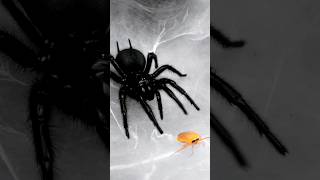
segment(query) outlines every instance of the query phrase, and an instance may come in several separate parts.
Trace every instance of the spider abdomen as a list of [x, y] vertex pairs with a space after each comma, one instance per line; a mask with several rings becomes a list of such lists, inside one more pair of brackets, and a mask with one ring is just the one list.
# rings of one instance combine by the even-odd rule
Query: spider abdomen
[[126, 72], [141, 72], [144, 70], [146, 62], [146, 60], [143, 54], [139, 51], [135, 49], [131, 48], [129, 49], [125, 49], [119, 52], [117, 56], [116, 55], [116, 60], [118, 64], [121, 68], [123, 70]]

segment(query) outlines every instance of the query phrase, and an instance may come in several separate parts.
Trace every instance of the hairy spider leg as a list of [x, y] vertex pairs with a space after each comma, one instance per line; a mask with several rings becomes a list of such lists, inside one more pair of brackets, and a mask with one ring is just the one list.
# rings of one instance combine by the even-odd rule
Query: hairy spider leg
[[33, 139], [35, 147], [36, 156], [37, 162], [39, 166], [43, 180], [53, 180], [53, 166], [55, 158], [53, 144], [52, 146], [52, 141], [50, 136], [49, 121], [51, 110], [51, 108], [49, 104], [47, 95], [44, 90], [40, 89], [41, 88], [37, 87], [42, 85], [37, 83], [32, 86], [31, 90], [31, 94], [29, 98], [29, 120], [31, 121], [32, 125]]
[[241, 47], [245, 45], [245, 41], [240, 40], [236, 41], [232, 41], [228, 38], [221, 32], [213, 26], [210, 26], [211, 37], [221, 45], [225, 48], [236, 48]]
[[185, 114], [187, 115], [187, 112], [183, 105], [180, 101], [175, 95], [166, 85], [162, 84], [159, 88], [165, 91], [169, 96], [170, 97], [173, 99], [182, 110], [184, 113]]
[[140, 96], [137, 100], [139, 101], [144, 110], [147, 114], [149, 118], [153, 123], [155, 127], [156, 127], [160, 134], [163, 134], [163, 131], [156, 120], [156, 119], [153, 113], [151, 108], [150, 107], [147, 103], [146, 100], [142, 99], [144, 98]]
[[163, 84], [165, 85], [168, 84], [170, 85], [178, 91], [188, 99], [188, 100], [196, 109], [197, 110], [199, 111], [200, 109], [192, 99], [183, 88], [182, 89], [179, 85], [178, 86], [176, 82], [170, 79], [166, 78], [161, 78], [163, 79], [159, 79], [158, 81]]
[[155, 68], [158, 68], [158, 62], [157, 55], [155, 53], [151, 52], [149, 54], [148, 52], [147, 59], [147, 63], [143, 72], [146, 74], [150, 72], [151, 67], [152, 63], [153, 60], [155, 64]]
[[169, 65], [164, 65], [162, 66], [157, 69], [156, 70], [151, 76], [155, 78], [165, 71], [165, 70], [169, 70], [174, 73], [180, 76], [180, 77], [184, 77], [188, 75], [187, 74], [183, 74], [175, 68]]
[[119, 96], [121, 111], [123, 118], [123, 124], [127, 138], [130, 138], [128, 127], [127, 113], [126, 102], [126, 89], [123, 87], [121, 87], [119, 91]]
[[160, 115], [161, 120], [163, 120], [163, 110], [162, 105], [161, 96], [159, 91], [156, 91], [155, 93], [158, 105], [158, 107]]
[[229, 103], [234, 105], [238, 107], [247, 117], [255, 126], [258, 131], [260, 135], [264, 135], [280, 154], [284, 155], [289, 152], [288, 151], [286, 147], [280, 142], [277, 137], [273, 134], [269, 128], [256, 112], [251, 108], [243, 98], [240, 93], [235, 90], [234, 88], [221, 78], [214, 72], [211, 72], [211, 82], [213, 82], [213, 88], [229, 102]]
[[13, 0], [3, 0], [2, 2], [5, 7], [6, 7], [17, 22], [20, 27], [21, 27], [31, 40], [32, 40], [37, 44], [39, 44], [44, 43], [44, 39], [41, 34], [40, 32], [35, 26], [24, 14], [17, 6]]
[[232, 154], [239, 164], [240, 165], [244, 167], [246, 167], [248, 166], [248, 162], [246, 161], [245, 157], [236, 143], [234, 139], [227, 129], [223, 126], [213, 114], [210, 114], [210, 125], [211, 127], [215, 132], [218, 136], [221, 141], [225, 144], [232, 153]]

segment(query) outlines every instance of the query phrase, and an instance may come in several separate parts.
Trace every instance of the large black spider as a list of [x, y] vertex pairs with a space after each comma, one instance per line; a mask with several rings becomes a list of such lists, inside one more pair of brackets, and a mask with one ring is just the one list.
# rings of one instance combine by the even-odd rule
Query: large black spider
[[[61, 27], [56, 27], [58, 31], [48, 29], [43, 26], [36, 26], [12, 0], [3, 0], [2, 3], [9, 11], [18, 24], [37, 47], [39, 51], [35, 51], [25, 45], [12, 35], [4, 31], [0, 31], [0, 50], [7, 55], [15, 62], [23, 68], [28, 68], [38, 73], [38, 79], [32, 84], [29, 99], [29, 115], [28, 119], [31, 124], [36, 157], [37, 162], [39, 166], [43, 180], [53, 180], [54, 176], [53, 167], [55, 160], [54, 144], [51, 138], [50, 120], [52, 107], [55, 107], [72, 116], [74, 120], [79, 121], [91, 128], [95, 129], [107, 149], [109, 150], [109, 123], [108, 118], [109, 114], [109, 95], [108, 88], [104, 88], [105, 85], [109, 85], [109, 66], [108, 62], [109, 46], [109, 39], [107, 29], [108, 22], [103, 22], [104, 26], [91, 26], [96, 27], [80, 33], [74, 32], [66, 32], [62, 33], [62, 29], [67, 28], [67, 24], [61, 23]], [[56, 24], [53, 20], [50, 24]]]
[[[271, 131], [262, 119], [252, 108], [246, 101], [238, 91], [223, 79], [215, 72], [214, 67], [211, 67], [210, 83], [212, 88], [228, 101], [231, 104], [239, 108], [255, 126], [261, 136], [265, 136], [280, 154], [284, 155], [289, 152], [287, 149], [278, 139]], [[210, 123], [211, 127], [217, 134], [222, 141], [230, 150], [237, 161], [241, 166], [247, 166], [248, 164], [233, 138], [226, 128], [219, 122], [215, 115], [211, 111], [210, 118]], [[221, 32], [211, 25], [211, 37], [217, 42], [224, 48], [238, 48], [244, 46], [245, 42], [241, 40], [236, 41], [232, 41], [228, 38]]]
[[[157, 55], [154, 53], [148, 53], [146, 60], [143, 54], [139, 51], [133, 48], [132, 47], [130, 40], [129, 41], [130, 48], [126, 49], [120, 51], [119, 46], [117, 41], [117, 47], [118, 53], [115, 60], [110, 54], [110, 61], [113, 66], [120, 76], [120, 77], [116, 74], [114, 72], [110, 72], [110, 76], [113, 80], [121, 85], [119, 92], [119, 96], [121, 111], [123, 118], [123, 124], [125, 131], [126, 136], [130, 138], [129, 134], [127, 118], [126, 97], [127, 95], [136, 100], [140, 103], [142, 107], [154, 125], [162, 135], [163, 131], [159, 125], [150, 107], [146, 101], [152, 101], [156, 95], [156, 97], [160, 114], [160, 118], [163, 119], [163, 114], [161, 98], [159, 90], [164, 90], [177, 104], [181, 108], [186, 115], [187, 113], [183, 105], [171, 90], [166, 85], [170, 85], [186, 97], [193, 106], [198, 110], [200, 109], [183, 88], [182, 88], [174, 81], [170, 79], [166, 78], [156, 79], [160, 74], [166, 70], [168, 70], [182, 77], [187, 75], [183, 74], [173, 67], [169, 65], [164, 65], [158, 68], [158, 64]], [[152, 61], [154, 61], [156, 70], [151, 74], [149, 74], [152, 65]]]

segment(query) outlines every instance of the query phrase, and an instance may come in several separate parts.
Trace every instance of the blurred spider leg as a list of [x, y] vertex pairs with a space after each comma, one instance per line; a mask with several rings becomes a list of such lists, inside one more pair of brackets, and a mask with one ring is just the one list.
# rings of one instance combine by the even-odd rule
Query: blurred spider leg
[[220, 94], [230, 103], [236, 106], [246, 115], [249, 120], [253, 123], [260, 134], [261, 135], [265, 135], [266, 137], [269, 141], [277, 150], [280, 154], [285, 155], [288, 151], [287, 149], [278, 139], [271, 131], [269, 128], [256, 112], [251, 108], [243, 98], [240, 93], [235, 90], [234, 88], [221, 78], [215, 73], [211, 71], [211, 82], [213, 82], [213, 88]]
[[156, 91], [155, 93], [156, 95], [158, 106], [159, 111], [161, 120], [163, 119], [163, 110], [162, 105], [161, 96], [159, 91]]
[[0, 50], [5, 54], [9, 56], [14, 61], [19, 65], [23, 67], [24, 68], [31, 68], [35, 67], [37, 63], [38, 63], [36, 54], [30, 49], [15, 38], [11, 35], [5, 32], [1, 31], [0, 32]]
[[239, 149], [239, 148], [231, 135], [228, 131], [218, 120], [213, 114], [210, 114], [210, 123], [211, 129], [213, 129], [220, 139], [228, 148], [232, 153], [234, 157], [241, 166], [248, 166], [248, 164], [244, 156]]
[[119, 91], [119, 97], [121, 109], [121, 111], [123, 118], [123, 124], [127, 138], [130, 138], [128, 126], [127, 114], [126, 101], [126, 89], [122, 87], [121, 87]]
[[4, 6], [8, 9], [10, 13], [17, 22], [18, 24], [30, 38], [32, 40], [36, 43], [39, 44], [44, 42], [44, 39], [38, 29], [32, 23], [17, 6], [13, 0], [3, 0], [2, 2]]
[[152, 64], [153, 59], [155, 63], [155, 68], [158, 68], [158, 64], [157, 55], [155, 53], [151, 52], [149, 54], [148, 52], [147, 59], [147, 63], [145, 68], [143, 72], [145, 73], [149, 73], [150, 71], [151, 66]]
[[188, 76], [185, 74], [183, 74], [173, 67], [169, 65], [164, 65], [160, 67], [151, 75], [151, 76], [155, 78], [156, 77], [158, 76], [166, 70], [169, 70], [178, 75], [182, 77]]
[[54, 153], [54, 148], [51, 141], [49, 125], [48, 123], [50, 115], [51, 110], [47, 100], [46, 93], [36, 86], [39, 85], [33, 85], [29, 101], [29, 119], [32, 124], [32, 128], [33, 138], [37, 162], [41, 171], [42, 179], [45, 180], [53, 180], [53, 175]]
[[108, 122], [106, 116], [107, 118], [107, 113], [105, 112], [104, 114], [102, 110], [97, 109], [97, 115], [96, 130], [100, 138], [104, 144], [107, 150], [110, 152], [110, 137], [109, 126], [110, 126]]
[[163, 134], [163, 131], [156, 120], [151, 108], [150, 107], [140, 95], [137, 100], [139, 101], [144, 110], [147, 114], [150, 119], [153, 123], [154, 125], [160, 133], [161, 134]]
[[226, 36], [213, 26], [210, 26], [211, 37], [221, 45], [225, 48], [236, 48], [241, 47], [245, 45], [245, 42], [241, 40], [237, 41], [232, 41], [228, 38]]
[[116, 62], [113, 56], [110, 55], [109, 60], [113, 66], [119, 74], [121, 77], [126, 77], [125, 73], [124, 73]]
[[188, 114], [186, 110], [183, 105], [175, 95], [169, 88], [164, 85], [162, 85], [161, 88], [162, 89], [173, 99], [182, 110], [184, 113], [184, 114]]
[[178, 85], [177, 84], [177, 83], [170, 79], [165, 78], [161, 78], [163, 79], [158, 80], [165, 84], [169, 84], [174, 88], [177, 90], [186, 97], [193, 106], [199, 111], [200, 109], [192, 99], [183, 88], [182, 88]]

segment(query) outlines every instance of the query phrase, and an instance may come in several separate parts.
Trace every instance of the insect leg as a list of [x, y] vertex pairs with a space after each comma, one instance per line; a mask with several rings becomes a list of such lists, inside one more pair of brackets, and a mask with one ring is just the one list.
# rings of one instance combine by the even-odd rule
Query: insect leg
[[213, 129], [216, 133], [220, 139], [228, 148], [232, 153], [234, 157], [241, 166], [247, 166], [248, 164], [244, 156], [239, 149], [233, 138], [229, 132], [227, 130], [218, 120], [213, 114], [210, 114], [210, 123], [211, 129]]
[[193, 106], [199, 111], [200, 109], [192, 99], [183, 88], [182, 88], [178, 85], [177, 84], [177, 83], [172, 80], [165, 78], [161, 78], [163, 79], [158, 80], [165, 84], [169, 84], [174, 88], [177, 90], [186, 97]]
[[154, 115], [150, 107], [140, 95], [137, 100], [139, 101], [144, 110], [147, 114], [150, 119], [153, 123], [154, 125], [161, 134], [163, 134], [163, 131], [156, 120]]
[[169, 88], [164, 85], [162, 85], [161, 88], [162, 89], [173, 99], [182, 110], [184, 113], [185, 114], [187, 114], [187, 112], [183, 105], [175, 95]]
[[39, 85], [33, 85], [29, 99], [29, 120], [31, 121], [33, 138], [35, 148], [36, 158], [38, 164], [40, 169], [43, 180], [53, 180], [53, 166], [55, 157], [54, 156], [54, 150], [51, 139], [50, 134], [49, 124], [48, 123], [50, 115], [50, 107], [47, 100], [48, 99], [46, 93], [39, 88], [41, 87], [35, 87]]
[[126, 89], [122, 87], [121, 89], [120, 87], [119, 93], [119, 97], [121, 109], [121, 111], [123, 118], [123, 124], [127, 138], [130, 138], [128, 126], [127, 114], [126, 101]]
[[225, 48], [236, 48], [241, 47], [245, 45], [245, 42], [241, 40], [237, 41], [232, 41], [223, 34], [217, 29], [213, 26], [210, 26], [211, 37], [221, 45]]
[[157, 55], [155, 53], [151, 52], [149, 54], [148, 52], [147, 58], [147, 62], [146, 66], [144, 70], [144, 73], [149, 73], [150, 71], [151, 66], [152, 64], [153, 59], [155, 63], [155, 68], [158, 68], [158, 64]]
[[284, 155], [288, 152], [286, 147], [279, 141], [277, 137], [273, 134], [269, 128], [265, 123], [260, 117], [250, 106], [244, 99], [239, 92], [237, 92], [234, 88], [221, 78], [214, 72], [211, 72], [211, 81], [213, 84], [213, 88], [221, 95], [230, 103], [236, 106], [246, 115], [249, 120], [253, 123], [260, 134], [261, 135], [265, 135], [266, 137], [269, 141], [277, 150], [280, 154]]
[[162, 105], [161, 96], [159, 91], [156, 91], [155, 95], [156, 93], [156, 95], [158, 106], [159, 111], [160, 115], [160, 118], [163, 119], [163, 110]]
[[178, 75], [182, 77], [185, 77], [186, 75], [187, 74], [183, 74], [173, 67], [169, 65], [164, 65], [160, 67], [159, 67], [151, 76], [155, 78], [156, 77], [158, 76], [166, 70], [169, 70]]
[[17, 6], [13, 0], [3, 0], [3, 5], [6, 7], [17, 22], [19, 25], [24, 31], [28, 36], [28, 37], [36, 43], [39, 44], [44, 42], [44, 38], [42, 37], [40, 32], [38, 30], [24, 14]]

